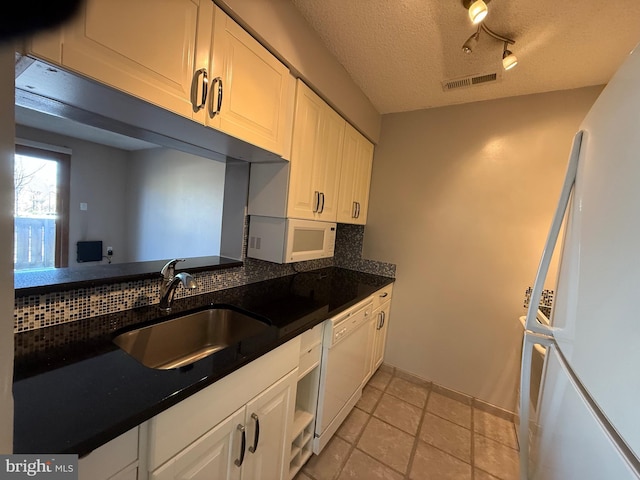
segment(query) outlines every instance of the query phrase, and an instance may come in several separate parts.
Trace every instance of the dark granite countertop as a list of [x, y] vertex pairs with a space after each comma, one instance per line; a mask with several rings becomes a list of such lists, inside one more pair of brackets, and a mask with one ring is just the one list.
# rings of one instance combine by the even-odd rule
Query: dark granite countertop
[[159, 313], [155, 306], [151, 306], [17, 334], [14, 382], [14, 453], [76, 453], [82, 456], [298, 335], [360, 301], [394, 280], [390, 278], [330, 267], [174, 301], [173, 313], [160, 319], [164, 320], [211, 305], [231, 305], [267, 319], [272, 323], [265, 333], [225, 349], [185, 367], [171, 370], [155, 370], [144, 366], [113, 344], [112, 338], [124, 330], [158, 321]]
[[[149, 278], [159, 278], [159, 271], [170, 259], [153, 261], [129, 263], [100, 264], [89, 266], [18, 271], [14, 272], [14, 287], [16, 296], [37, 295], [57, 291], [80, 288], [86, 288], [118, 282], [124, 282]], [[177, 264], [175, 272], [186, 271], [190, 272], [207, 271], [242, 266], [242, 261], [216, 256], [189, 258]]]

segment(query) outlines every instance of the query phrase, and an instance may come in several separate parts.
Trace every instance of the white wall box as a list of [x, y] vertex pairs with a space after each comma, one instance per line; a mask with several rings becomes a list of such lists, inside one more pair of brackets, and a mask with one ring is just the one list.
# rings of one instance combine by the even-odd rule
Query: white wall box
[[342, 154], [337, 222], [366, 225], [374, 147], [368, 140], [349, 124], [346, 124], [343, 153]]
[[78, 474], [80, 480], [128, 480], [137, 478], [139, 429], [136, 427], [123, 434], [81, 458], [78, 463]]
[[88, 0], [83, 5], [77, 18], [57, 31], [36, 37], [26, 47], [28, 53], [178, 114], [207, 125], [282, 157], [290, 140], [293, 81], [286, 66], [281, 62], [209, 0], [178, 0], [163, 3], [161, 8], [152, 0]]

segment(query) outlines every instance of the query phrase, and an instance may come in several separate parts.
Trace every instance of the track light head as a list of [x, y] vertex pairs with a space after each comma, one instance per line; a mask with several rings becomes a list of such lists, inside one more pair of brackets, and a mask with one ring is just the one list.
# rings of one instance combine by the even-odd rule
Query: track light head
[[488, 9], [486, 3], [482, 0], [477, 0], [472, 2], [468, 8], [469, 17], [473, 24], [477, 24], [483, 21], [487, 15]]
[[477, 44], [479, 39], [480, 29], [479, 27], [478, 31], [471, 35], [465, 42], [462, 47], [463, 52], [467, 54], [471, 54], [473, 51], [473, 47], [474, 49]]
[[509, 70], [515, 67], [518, 63], [518, 59], [511, 51], [507, 49], [507, 43], [505, 42], [502, 59], [503, 68], [506, 70]]

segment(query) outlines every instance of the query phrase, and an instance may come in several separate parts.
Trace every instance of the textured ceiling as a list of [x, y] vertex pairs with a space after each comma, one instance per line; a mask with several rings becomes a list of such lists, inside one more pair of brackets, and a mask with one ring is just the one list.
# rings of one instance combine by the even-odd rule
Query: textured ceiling
[[[460, 47], [475, 30], [460, 0], [291, 0], [381, 114], [398, 112], [519, 95], [605, 84], [640, 39], [640, 0], [494, 0], [488, 3], [489, 13], [484, 23], [495, 32], [515, 40], [510, 48], [519, 60], [518, 66], [506, 73], [501, 66], [503, 44], [482, 32], [473, 54], [465, 54]], [[496, 72], [502, 77], [496, 82], [443, 92], [442, 81], [471, 75]]]

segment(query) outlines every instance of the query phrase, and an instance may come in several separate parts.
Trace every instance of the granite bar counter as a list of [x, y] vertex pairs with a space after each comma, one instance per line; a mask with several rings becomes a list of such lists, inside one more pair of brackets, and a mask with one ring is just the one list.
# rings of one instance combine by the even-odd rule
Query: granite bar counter
[[[175, 301], [171, 314], [163, 316], [154, 305], [17, 334], [14, 380], [15, 419], [14, 424], [14, 453], [76, 453], [82, 456], [270, 351], [309, 329], [355, 304], [394, 281], [390, 278], [331, 267], [264, 281]], [[158, 370], [145, 367], [114, 344], [113, 337], [127, 330], [166, 320], [210, 305], [233, 306], [264, 319], [269, 325], [265, 332], [222, 350], [185, 367], [169, 370]]]

